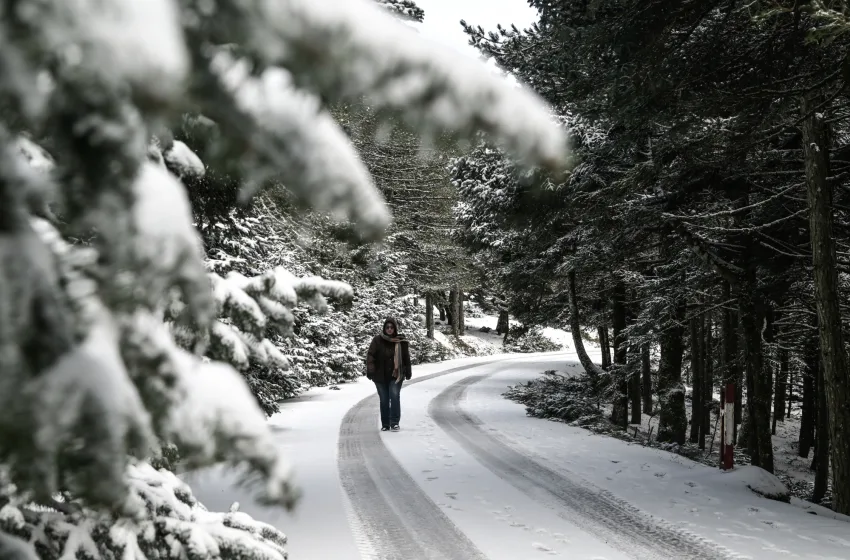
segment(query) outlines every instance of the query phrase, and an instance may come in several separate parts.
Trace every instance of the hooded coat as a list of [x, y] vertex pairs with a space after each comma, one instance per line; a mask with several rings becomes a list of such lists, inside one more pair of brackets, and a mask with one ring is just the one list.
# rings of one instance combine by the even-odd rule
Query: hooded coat
[[[409, 380], [412, 374], [412, 369], [409, 351], [409, 344], [404, 335], [399, 332], [398, 322], [395, 318], [389, 317], [382, 323], [381, 332], [372, 339], [366, 356], [367, 378], [375, 382], [384, 383], [391, 381], [396, 381], [393, 376], [395, 348], [396, 343], [400, 345], [401, 355], [400, 374], [404, 379]], [[395, 338], [401, 340], [397, 343], [386, 340], [383, 335], [383, 326], [391, 322], [395, 328]]]

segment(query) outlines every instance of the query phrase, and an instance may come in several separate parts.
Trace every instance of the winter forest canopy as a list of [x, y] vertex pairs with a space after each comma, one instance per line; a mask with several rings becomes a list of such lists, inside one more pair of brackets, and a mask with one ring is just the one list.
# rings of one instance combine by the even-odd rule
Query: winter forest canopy
[[[505, 352], [553, 350], [538, 327], [569, 329], [586, 374], [562, 386], [548, 378], [515, 394], [539, 414], [569, 420], [605, 412], [614, 431], [657, 417], [656, 445], [706, 448], [721, 386], [735, 382], [738, 460], [774, 472], [773, 430], [793, 414], [801, 417], [799, 455], [814, 458], [815, 483], [809, 498], [850, 515], [850, 385], [845, 340], [850, 242], [848, 226], [848, 8], [844, 2], [586, 1], [528, 0], [540, 16], [531, 28], [486, 30], [462, 21], [472, 45], [524, 85], [520, 88], [479, 62], [465, 61], [428, 43], [409, 28], [428, 15], [411, 0], [115, 0], [106, 8], [97, 0], [13, 0], [0, 10], [0, 559], [286, 558], [286, 535], [240, 511], [208, 512], [173, 471], [229, 464], [263, 504], [296, 508], [300, 492], [265, 423], [283, 401], [308, 387], [353, 381], [363, 374], [362, 352], [377, 324], [390, 314], [409, 326], [415, 364], [454, 357], [434, 331], [441, 322], [464, 352], [466, 300], [497, 313]], [[583, 346], [601, 345], [602, 363], [594, 364]], [[423, 318], [407, 295], [425, 300]], [[570, 407], [551, 402], [552, 394], [567, 395]]]

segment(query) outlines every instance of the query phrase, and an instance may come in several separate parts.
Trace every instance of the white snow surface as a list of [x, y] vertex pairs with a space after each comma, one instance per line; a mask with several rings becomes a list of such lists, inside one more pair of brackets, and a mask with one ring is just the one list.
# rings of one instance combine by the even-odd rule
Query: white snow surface
[[[572, 351], [546, 354], [486, 356], [414, 367], [413, 379], [465, 365], [474, 367], [407, 385], [402, 392], [402, 432], [379, 434], [387, 450], [420, 489], [488, 560], [511, 560], [546, 556], [575, 559], [618, 559], [630, 556], [581, 528], [581, 523], [532, 492], [524, 492], [489, 469], [432, 418], [430, 407], [436, 396], [458, 381], [474, 376], [486, 376], [471, 384], [457, 406], [480, 421], [478, 427], [511, 449], [579, 485], [600, 488], [661, 523], [696, 539], [722, 546], [731, 558], [847, 558], [850, 545], [850, 519], [793, 498], [790, 504], [764, 498], [749, 489], [777, 490], [778, 480], [751, 467], [726, 473], [664, 451], [630, 444], [559, 423], [527, 417], [523, 406], [501, 397], [507, 386], [534, 378], [547, 369], [561, 369], [577, 359]], [[268, 420], [276, 432], [275, 443], [291, 460], [296, 481], [305, 497], [293, 514], [261, 507], [236, 486], [237, 475], [216, 469], [180, 475], [192, 487], [196, 497], [211, 510], [225, 511], [237, 500], [241, 510], [287, 533], [290, 558], [372, 558], [369, 535], [353, 526], [352, 507], [343, 490], [338, 469], [338, 446], [341, 421], [353, 406], [375, 392], [372, 384], [364, 380], [335, 388], [316, 388], [284, 404], [280, 413]], [[374, 401], [375, 425], [378, 429], [377, 405]]]
[[179, 177], [203, 177], [206, 171], [205, 166], [201, 159], [186, 144], [179, 140], [175, 140], [170, 148], [163, 154], [164, 158], [171, 166]]
[[138, 92], [155, 99], [169, 99], [180, 92], [189, 69], [189, 58], [179, 18], [178, 8], [174, 0], [120, 0], [106, 3], [98, 0], [66, 0], [62, 2], [31, 3], [17, 15], [23, 19], [39, 23], [32, 26], [43, 34], [41, 44], [46, 45], [49, 52], [59, 54], [61, 61], [71, 67], [84, 63], [88, 69], [97, 71], [100, 78], [115, 83], [130, 83]]
[[[423, 38], [372, 3], [361, 0], [293, 0], [285, 3], [267, 0], [258, 4], [260, 21], [253, 22], [255, 31], [251, 44], [271, 62], [287, 66], [306, 60], [316, 61], [310, 77], [312, 89], [344, 99], [358, 99], [365, 96], [369, 105], [379, 110], [386, 109], [398, 111], [410, 122], [432, 127], [469, 132], [473, 123], [523, 160], [559, 167], [567, 154], [566, 135], [555, 123], [551, 112], [536, 94], [526, 88], [515, 87], [489, 71], [487, 66], [473, 59], [464, 60], [449, 48]], [[323, 57], [314, 56], [315, 44], [329, 44]], [[333, 43], [327, 43], [327, 37], [334, 37]], [[435, 82], [442, 86], [435, 90]]]

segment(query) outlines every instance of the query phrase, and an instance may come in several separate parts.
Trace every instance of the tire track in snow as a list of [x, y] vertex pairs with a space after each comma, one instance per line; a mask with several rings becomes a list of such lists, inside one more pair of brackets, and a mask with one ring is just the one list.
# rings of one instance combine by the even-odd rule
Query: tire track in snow
[[[351, 529], [363, 559], [390, 560], [402, 559], [431, 560], [486, 560], [485, 556], [451, 521], [425, 493], [386, 448], [376, 424], [377, 394], [361, 400], [349, 410], [341, 424], [338, 447], [338, 466], [341, 482], [350, 506]], [[406, 385], [417, 383], [455, 372], [482, 366], [505, 360], [501, 358], [453, 368], [411, 380]]]
[[481, 421], [461, 408], [460, 403], [470, 386], [490, 376], [494, 373], [470, 376], [446, 388], [429, 405], [429, 414], [438, 425], [474, 457], [496, 475], [526, 494], [558, 511], [559, 516], [624, 553], [638, 559], [667, 559], [722, 560], [741, 557], [704, 538], [647, 515], [626, 502], [576, 476], [572, 477], [554, 471], [524, 455], [483, 429]]

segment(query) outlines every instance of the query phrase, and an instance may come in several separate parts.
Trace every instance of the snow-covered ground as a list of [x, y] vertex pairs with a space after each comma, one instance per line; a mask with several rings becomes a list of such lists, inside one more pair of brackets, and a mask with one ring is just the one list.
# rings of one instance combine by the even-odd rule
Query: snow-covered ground
[[[475, 349], [478, 355], [498, 353], [502, 351], [504, 335], [496, 333], [498, 316], [483, 313], [479, 305], [473, 301], [464, 302], [466, 313], [464, 319], [465, 331], [460, 338], [463, 343]], [[574, 351], [574, 346], [570, 332], [560, 329], [549, 327], [542, 328], [543, 335], [565, 350]], [[435, 306], [434, 310], [435, 324], [435, 339], [452, 350], [456, 348], [456, 343], [443, 333], [441, 329], [449, 330], [449, 326], [446, 321], [439, 321], [439, 311]], [[510, 318], [509, 323], [510, 327], [521, 326], [520, 322]], [[424, 300], [420, 299], [423, 317], [425, 313], [425, 307]]]
[[507, 386], [536, 377], [544, 369], [561, 369], [576, 358], [570, 352], [539, 355], [483, 356], [414, 367], [414, 380], [402, 390], [402, 432], [378, 433], [377, 405], [373, 386], [364, 380], [334, 389], [314, 389], [286, 404], [269, 422], [277, 429], [279, 446], [291, 456], [296, 478], [304, 493], [304, 501], [293, 514], [262, 508], [235, 484], [236, 476], [219, 471], [184, 474], [199, 499], [212, 509], [222, 510], [239, 500], [242, 510], [287, 532], [291, 558], [390, 559], [420, 560], [433, 558], [511, 560], [543, 556], [575, 559], [656, 558], [850, 558], [850, 520], [839, 516], [813, 515], [801, 507], [761, 498], [747, 487], [764, 482], [752, 468], [725, 473], [672, 454], [595, 435], [585, 430], [527, 417], [523, 407], [500, 396]]

